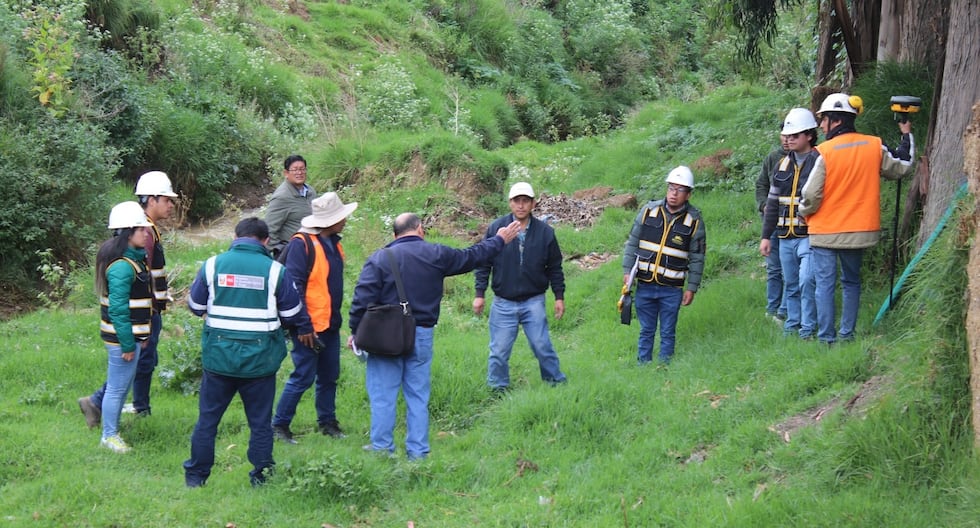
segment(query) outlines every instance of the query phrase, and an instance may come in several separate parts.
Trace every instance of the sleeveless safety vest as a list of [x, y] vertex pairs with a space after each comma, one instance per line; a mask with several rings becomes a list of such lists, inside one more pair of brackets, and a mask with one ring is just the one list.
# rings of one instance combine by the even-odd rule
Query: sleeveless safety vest
[[778, 216], [775, 233], [780, 238], [800, 238], [808, 236], [808, 227], [806, 222], [798, 213], [801, 197], [801, 191], [815, 163], [819, 156], [817, 151], [811, 151], [804, 159], [802, 165], [798, 165], [793, 153], [784, 156], [778, 164], [772, 178], [773, 185], [778, 189]]
[[154, 307], [159, 311], [164, 310], [170, 299], [169, 294], [167, 277], [165, 269], [165, 257], [160, 234], [155, 224], [147, 228], [151, 231], [153, 242], [153, 247], [149, 264], [152, 281], [154, 300]]
[[[144, 265], [126, 257], [121, 257], [107, 266], [107, 271], [115, 262], [126, 261], [133, 267], [135, 276], [131, 286], [129, 297], [130, 320], [132, 324], [132, 332], [137, 342], [147, 339], [150, 334], [150, 323], [152, 312], [152, 288], [149, 275]], [[106, 343], [118, 345], [119, 340], [109, 315], [109, 301], [108, 296], [100, 296], [101, 321], [100, 326], [102, 340]]]
[[688, 211], [679, 214], [670, 219], [667, 211], [662, 205], [653, 209], [647, 208], [639, 235], [637, 255], [639, 257], [637, 279], [644, 282], [655, 282], [664, 285], [682, 287], [687, 274], [690, 243], [700, 220]]
[[[330, 264], [319, 236], [312, 236], [311, 240], [314, 254], [313, 266], [306, 281], [306, 288], [304, 301], [315, 331], [320, 332], [329, 329], [332, 312], [332, 297], [329, 290], [328, 279], [330, 272]], [[336, 248], [342, 260], [346, 259], [341, 245], [338, 241]], [[298, 234], [293, 238], [303, 236]], [[308, 254], [307, 258], [311, 258]]]
[[855, 133], [845, 133], [828, 140], [816, 147], [823, 159], [826, 171], [822, 202], [818, 210], [807, 218], [810, 235], [876, 231], [880, 230], [880, 175], [882, 160], [882, 143], [879, 137]]

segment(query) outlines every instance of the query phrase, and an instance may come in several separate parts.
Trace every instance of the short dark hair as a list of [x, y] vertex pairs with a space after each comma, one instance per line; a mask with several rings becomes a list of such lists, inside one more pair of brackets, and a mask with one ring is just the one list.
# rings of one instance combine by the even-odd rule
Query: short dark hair
[[265, 221], [257, 217], [249, 217], [240, 221], [235, 228], [235, 238], [252, 237], [262, 241], [269, 237], [269, 230]]
[[856, 118], [856, 114], [848, 112], [833, 111], [829, 111], [822, 114], [828, 117], [832, 121], [839, 121], [843, 123], [841, 124], [852, 126], [853, 128]]
[[300, 155], [294, 154], [287, 157], [284, 162], [284, 170], [288, 170], [292, 164], [298, 161], [303, 162], [306, 166], [306, 160]]
[[396, 217], [393, 226], [393, 232], [396, 237], [417, 229], [421, 224], [421, 219], [415, 213], [404, 213]]

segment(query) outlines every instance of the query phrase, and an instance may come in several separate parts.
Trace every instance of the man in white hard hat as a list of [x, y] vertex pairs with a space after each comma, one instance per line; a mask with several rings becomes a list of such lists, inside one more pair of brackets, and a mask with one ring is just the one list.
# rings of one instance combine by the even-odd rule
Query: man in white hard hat
[[678, 166], [667, 175], [667, 193], [664, 199], [652, 200], [642, 207], [637, 215], [624, 248], [623, 267], [625, 284], [630, 280], [632, 268], [636, 266], [637, 287], [634, 304], [641, 327], [638, 344], [638, 363], [650, 364], [658, 323], [660, 328], [660, 347], [658, 359], [664, 366], [671, 361], [675, 350], [675, 331], [680, 307], [690, 305], [701, 283], [706, 249], [706, 231], [700, 211], [688, 202], [694, 185], [693, 173], [687, 166]]
[[[784, 284], [782, 270], [779, 258], [779, 239], [774, 235], [771, 240], [771, 251], [765, 262], [766, 272], [766, 318], [772, 320], [781, 325], [786, 321], [786, 306], [784, 296]], [[762, 167], [755, 183], [755, 194], [757, 209], [762, 219], [772, 181], [772, 176], [777, 164], [787, 155], [789, 148], [785, 137], [780, 133], [780, 145], [772, 150], [763, 161]]]
[[[864, 250], [875, 245], [880, 237], [880, 175], [895, 180], [913, 173], [914, 143], [910, 122], [898, 123], [902, 135], [900, 147], [891, 150], [879, 137], [857, 133], [854, 120], [863, 110], [862, 98], [836, 92], [825, 99], [817, 113], [818, 122], [827, 140], [816, 147], [820, 155], [802, 192], [801, 214], [806, 218], [812, 254], [812, 265], [815, 279], [818, 326], [817, 339], [826, 344], [854, 340], [861, 290], [860, 271]], [[841, 269], [842, 305], [839, 333], [835, 330], [836, 311], [835, 297], [838, 263]]]
[[[166, 262], [158, 222], [169, 219], [173, 212], [177, 195], [173, 190], [171, 182], [166, 173], [159, 171], [150, 171], [140, 176], [134, 191], [147, 219], [151, 225], [145, 228], [150, 236], [150, 240], [146, 247], [146, 258], [150, 271], [154, 298], [151, 322], [151, 333], [141, 352], [133, 384], [133, 404], [127, 410], [141, 416], [151, 415], [150, 390], [154, 371], [158, 363], [158, 346], [162, 325], [162, 313], [172, 299], [170, 292], [165, 268]], [[106, 386], [104, 384], [91, 395], [80, 398], [78, 403], [89, 427], [94, 429], [101, 421], [101, 408]]]
[[318, 428], [322, 434], [337, 438], [345, 437], [336, 416], [336, 392], [340, 371], [340, 330], [342, 322], [341, 306], [344, 292], [344, 270], [345, 258], [341, 242], [341, 234], [348, 218], [359, 205], [355, 202], [345, 205], [335, 192], [330, 192], [312, 201], [312, 214], [303, 218], [299, 232], [292, 238], [284, 251], [286, 267], [303, 299], [303, 308], [310, 316], [315, 334], [313, 347], [307, 346], [299, 340], [295, 330], [291, 333], [293, 348], [291, 352], [294, 368], [283, 389], [272, 420], [273, 431], [276, 438], [287, 443], [296, 443], [290, 426], [301, 398], [307, 389], [315, 383], [315, 406]]
[[317, 193], [307, 182], [307, 162], [301, 155], [289, 155], [284, 162], [284, 180], [271, 196], [267, 207], [265, 219], [270, 231], [270, 241], [269, 246], [274, 258], [286, 246], [290, 239], [300, 228], [302, 219], [312, 212], [312, 201], [317, 198]]
[[[814, 285], [810, 262], [811, 253], [806, 222], [799, 214], [801, 190], [820, 154], [814, 149], [817, 141], [817, 123], [812, 113], [806, 108], [793, 108], [786, 116], [781, 133], [783, 139], [789, 148], [787, 154], [776, 164], [764, 211], [763, 228], [759, 248], [762, 255], [768, 257], [775, 252], [780, 261], [785, 286], [784, 293], [787, 315], [783, 328], [785, 335], [796, 335], [805, 340], [813, 339], [816, 325], [816, 307], [814, 297]], [[772, 248], [772, 240], [778, 240], [776, 248]]]
[[546, 309], [545, 295], [549, 286], [555, 296], [554, 315], [559, 320], [565, 312], [564, 295], [565, 287], [561, 251], [552, 227], [533, 216], [535, 193], [528, 182], [517, 182], [509, 191], [510, 214], [497, 218], [487, 229], [485, 238], [492, 238], [502, 228], [516, 221], [520, 223], [518, 243], [508, 245], [488, 263], [475, 269], [475, 297], [473, 303], [474, 313], [481, 315], [485, 304], [485, 293], [489, 283], [494, 293], [489, 319], [490, 336], [487, 381], [491, 391], [500, 392], [507, 390], [510, 384], [509, 360], [519, 328], [523, 329], [529, 345], [538, 362], [542, 380], [552, 385], [564, 383], [567, 376], [560, 370], [559, 359], [550, 338]]

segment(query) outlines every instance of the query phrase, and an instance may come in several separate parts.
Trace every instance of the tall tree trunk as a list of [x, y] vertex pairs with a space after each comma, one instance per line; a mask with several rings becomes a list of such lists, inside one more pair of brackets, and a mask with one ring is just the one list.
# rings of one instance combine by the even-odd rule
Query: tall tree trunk
[[905, 4], [900, 0], [882, 0], [881, 5], [881, 21], [878, 34], [878, 44], [877, 59], [879, 62], [898, 59], [900, 47], [900, 30], [902, 19], [902, 8]]
[[923, 243], [937, 224], [958, 188], [965, 179], [963, 167], [963, 134], [971, 116], [971, 107], [980, 97], [980, 70], [977, 66], [976, 57], [980, 56], [980, 17], [976, 17], [977, 0], [952, 0], [949, 13], [949, 28], [947, 41], [956, 44], [947, 46], [945, 60], [937, 78], [941, 80], [935, 91], [934, 100], [936, 115], [926, 153], [929, 158], [930, 167], [928, 195], [919, 234], [919, 246]]
[[854, 68], [855, 76], [859, 76], [859, 72], [863, 71], [876, 59], [879, 36], [879, 29], [881, 18], [882, 0], [854, 0], [852, 4], [852, 13], [851, 17], [859, 51], [859, 56], [862, 63], [860, 67]]
[[[944, 61], [951, 0], [893, 0], [902, 4], [899, 35], [900, 40], [898, 60], [902, 62], [911, 62], [924, 65], [934, 70]], [[973, 8], [976, 9], [976, 1]]]
[[[836, 18], [832, 16], [832, 0], [820, 0], [818, 10], [818, 31], [819, 37], [816, 68], [816, 86], [824, 86], [830, 82], [837, 65], [837, 52], [839, 45], [838, 37], [839, 25]], [[818, 107], [821, 101], [816, 101], [814, 108]]]

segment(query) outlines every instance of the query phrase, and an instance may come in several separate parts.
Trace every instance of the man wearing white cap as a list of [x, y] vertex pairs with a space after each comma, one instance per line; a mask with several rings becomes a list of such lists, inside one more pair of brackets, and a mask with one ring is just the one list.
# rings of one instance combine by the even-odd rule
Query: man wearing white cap
[[499, 229], [515, 221], [521, 225], [517, 244], [508, 245], [488, 264], [477, 268], [475, 272], [475, 298], [473, 302], [473, 310], [478, 316], [483, 312], [488, 279], [492, 276], [491, 286], [495, 296], [491, 308], [489, 320], [490, 337], [487, 382], [492, 391], [504, 392], [510, 386], [509, 360], [519, 327], [523, 328], [530, 347], [538, 361], [541, 378], [552, 385], [566, 382], [566, 377], [560, 369], [559, 360], [550, 339], [544, 295], [550, 285], [555, 298], [554, 312], [557, 320], [563, 316], [565, 287], [561, 251], [553, 230], [548, 224], [533, 217], [534, 191], [530, 184], [521, 181], [511, 187], [508, 198], [511, 214], [498, 218], [488, 227], [486, 238], [493, 238]]
[[303, 308], [310, 316], [315, 334], [313, 348], [306, 346], [292, 333], [293, 349], [291, 353], [294, 369], [284, 387], [272, 421], [273, 431], [277, 439], [289, 443], [296, 443], [290, 426], [302, 395], [315, 382], [315, 408], [317, 415], [318, 429], [322, 434], [338, 438], [344, 437], [336, 416], [336, 389], [340, 371], [340, 328], [342, 323], [341, 306], [343, 295], [343, 272], [345, 259], [340, 236], [348, 217], [359, 205], [355, 202], [345, 205], [335, 192], [330, 192], [312, 201], [312, 214], [302, 218], [300, 231], [292, 237], [285, 249], [285, 264], [303, 300]]

